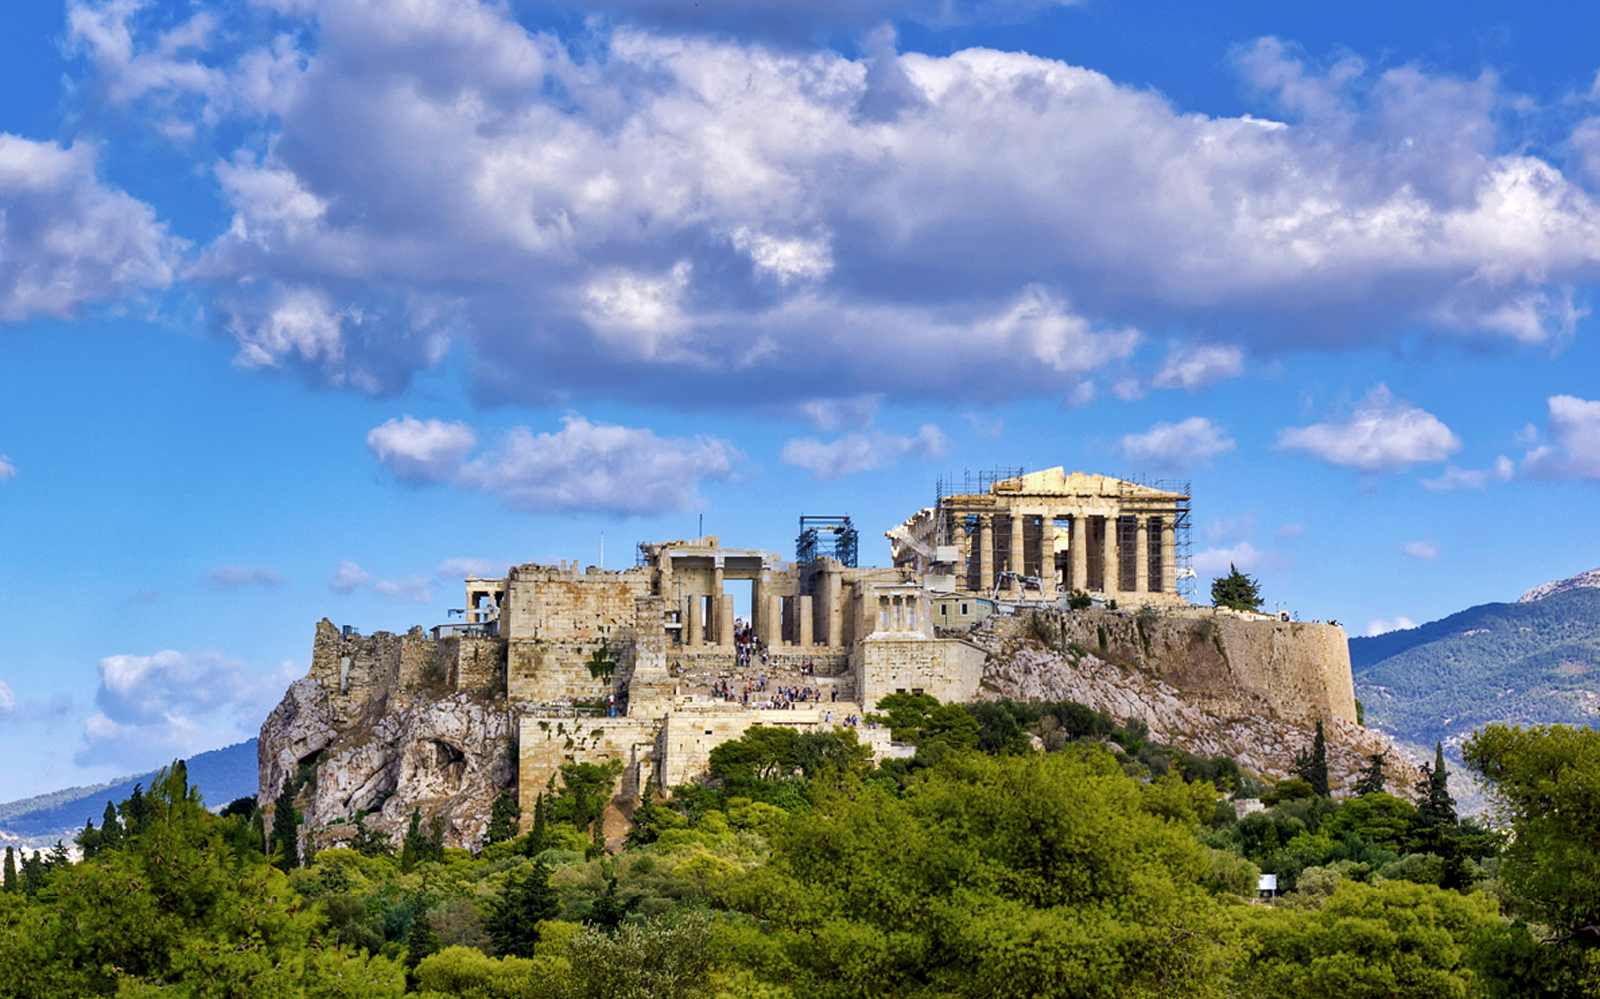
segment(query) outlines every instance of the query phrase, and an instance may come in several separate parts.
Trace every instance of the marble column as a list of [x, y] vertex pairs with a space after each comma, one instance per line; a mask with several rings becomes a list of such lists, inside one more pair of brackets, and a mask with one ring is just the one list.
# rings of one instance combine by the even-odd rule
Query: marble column
[[979, 518], [979, 591], [986, 596], [992, 595], [994, 587], [994, 543], [992, 517], [988, 514], [981, 514]]
[[1176, 593], [1175, 534], [1175, 518], [1168, 516], [1162, 518], [1162, 593]]
[[1057, 596], [1055, 540], [1054, 512], [1047, 510], [1043, 517], [1041, 525], [1040, 558], [1040, 570], [1042, 585], [1042, 598], [1046, 601], [1054, 601]]
[[1103, 517], [1104, 525], [1104, 532], [1102, 549], [1103, 581], [1103, 591], [1109, 596], [1113, 596], [1120, 591], [1120, 550], [1118, 542], [1118, 518], [1114, 516]]
[[702, 608], [704, 598], [700, 595], [694, 594], [687, 598], [687, 613], [685, 617], [685, 628], [683, 641], [686, 646], [698, 646], [702, 643], [703, 631]]
[[813, 644], [814, 609], [812, 595], [803, 595], [797, 598], [798, 608], [797, 614], [798, 622], [798, 645], [805, 648], [810, 648]]
[[1087, 590], [1088, 518], [1081, 514], [1073, 514], [1071, 521], [1071, 536], [1069, 550], [1071, 566], [1071, 576], [1070, 585], [1072, 589]]
[[1136, 526], [1135, 571], [1135, 590], [1139, 593], [1146, 593], [1150, 592], [1148, 575], [1149, 561], [1149, 518], [1145, 515], [1138, 515], [1135, 519]]
[[1027, 519], [1021, 512], [1013, 511], [1010, 516], [1011, 526], [1009, 568], [1013, 575], [1011, 587], [1013, 594], [1018, 597], [1022, 596], [1023, 590], [1021, 578], [1025, 570], [1025, 527]]

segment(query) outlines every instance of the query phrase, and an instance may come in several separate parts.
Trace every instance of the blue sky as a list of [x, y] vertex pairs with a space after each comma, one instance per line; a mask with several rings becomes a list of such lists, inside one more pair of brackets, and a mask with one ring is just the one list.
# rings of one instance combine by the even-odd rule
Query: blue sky
[[0, 799], [132, 772], [249, 736], [307, 660], [319, 617], [371, 631], [443, 622], [465, 572], [559, 558], [626, 563], [636, 542], [716, 532], [731, 544], [790, 551], [800, 513], [851, 513], [864, 532], [863, 561], [888, 559], [880, 532], [931, 501], [938, 474], [1005, 465], [1191, 479], [1200, 584], [1232, 562], [1260, 577], [1269, 604], [1365, 633], [1426, 620], [1600, 565], [1591, 510], [1600, 473], [1600, 358], [1592, 309], [1600, 259], [1600, 15], [1589, 5], [1048, 3], [1031, 1], [481, 3], [476, 0], [276, 0], [20, 2], [0, 18], [0, 748]]

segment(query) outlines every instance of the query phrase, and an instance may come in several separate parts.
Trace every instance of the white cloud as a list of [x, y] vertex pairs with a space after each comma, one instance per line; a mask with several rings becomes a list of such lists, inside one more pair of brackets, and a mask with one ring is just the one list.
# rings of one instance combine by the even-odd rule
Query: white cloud
[[334, 574], [329, 583], [329, 588], [337, 593], [346, 594], [351, 593], [361, 588], [373, 579], [372, 574], [363, 569], [358, 563], [351, 561], [341, 561], [337, 567]]
[[1431, 491], [1480, 490], [1492, 482], [1508, 481], [1513, 477], [1515, 466], [1511, 459], [1500, 455], [1488, 469], [1478, 470], [1461, 469], [1449, 464], [1440, 477], [1433, 479], [1422, 479], [1422, 485]]
[[855, 433], [827, 442], [812, 438], [791, 439], [782, 447], [781, 458], [787, 464], [810, 471], [815, 482], [833, 481], [846, 475], [893, 467], [906, 457], [930, 459], [942, 457], [948, 452], [948, 439], [937, 426], [930, 423], [922, 426], [915, 437], [880, 432]]
[[1397, 616], [1392, 619], [1374, 619], [1369, 622], [1366, 633], [1367, 637], [1372, 637], [1391, 632], [1415, 628], [1416, 624], [1404, 616]]
[[14, 464], [4, 455], [0, 455], [0, 483], [10, 480], [16, 476], [17, 470]]
[[1166, 389], [1184, 389], [1192, 392], [1219, 381], [1238, 376], [1243, 373], [1243, 352], [1238, 346], [1213, 344], [1182, 345], [1173, 343], [1168, 355], [1152, 382], [1156, 387]]
[[1282, 540], [1286, 540], [1301, 537], [1305, 532], [1305, 528], [1303, 524], [1290, 522], [1292, 523], [1286, 523], [1279, 528], [1275, 534], [1276, 538]]
[[444, 482], [454, 475], [460, 463], [477, 444], [476, 434], [464, 423], [431, 419], [422, 421], [406, 415], [399, 419], [391, 419], [370, 431], [366, 438], [368, 448], [377, 459], [403, 481], [415, 483]]
[[1436, 560], [1439, 556], [1438, 546], [1435, 542], [1426, 540], [1414, 540], [1403, 543], [1402, 550], [1406, 556], [1421, 561], [1429, 561]]
[[[766, 403], [867, 394], [976, 403], [1083, 392], [1088, 376], [1130, 358], [1144, 328], [1239, 331], [1228, 341], [1174, 350], [1157, 383], [1189, 390], [1235, 371], [1243, 355], [1366, 346], [1418, 327], [1527, 341], [1568, 336], [1579, 313], [1568, 290], [1589, 280], [1600, 257], [1600, 210], [1587, 192], [1497, 129], [1505, 98], [1491, 76], [1462, 81], [1403, 67], [1375, 73], [1348, 61], [1318, 76], [1266, 39], [1240, 57], [1241, 70], [1286, 120], [1182, 114], [1159, 95], [1056, 60], [986, 49], [900, 56], [880, 33], [859, 59], [711, 34], [644, 31], [619, 22], [563, 36], [528, 31], [508, 5], [470, 0], [377, 4], [356, 0], [294, 0], [265, 38], [245, 15], [221, 9], [217, 21], [146, 30], [130, 3], [85, 5], [74, 35], [122, 106], [169, 132], [185, 124], [218, 137], [247, 132], [249, 142], [223, 149], [216, 174], [235, 217], [193, 267], [239, 344], [241, 364], [296, 367], [334, 384], [391, 392], [463, 339], [480, 399], [547, 403], [585, 393], [721, 401], [732, 383]], [[796, 4], [741, 5], [753, 22], [799, 9]], [[1110, 370], [1102, 384], [1128, 386], [1127, 372]]]
[[0, 679], [0, 715], [11, 715], [16, 712], [18, 705], [17, 699], [13, 690], [6, 682]]
[[1535, 447], [1524, 458], [1524, 468], [1529, 474], [1543, 478], [1579, 478], [1600, 481], [1600, 401], [1589, 401], [1567, 395], [1556, 395], [1548, 399], [1549, 412], [1548, 433], [1554, 444]]
[[434, 572], [434, 577], [442, 581], [455, 582], [463, 581], [467, 576], [476, 576], [480, 578], [503, 578], [512, 562], [468, 557], [448, 558], [441, 562]]
[[658, 437], [649, 429], [594, 423], [577, 414], [568, 413], [559, 432], [534, 434], [527, 426], [508, 431], [498, 453], [464, 464], [455, 480], [462, 488], [496, 494], [511, 509], [541, 512], [604, 512], [616, 514], [649, 514], [690, 509], [702, 503], [697, 490], [701, 479], [730, 479], [739, 453], [728, 443], [708, 437], [682, 438]]
[[433, 602], [434, 592], [434, 583], [427, 576], [413, 575], [397, 580], [382, 579], [372, 584], [372, 590], [393, 604], [427, 604]]
[[78, 764], [114, 764], [125, 770], [135, 770], [252, 736], [296, 672], [289, 662], [272, 672], [254, 672], [238, 661], [209, 651], [193, 655], [168, 650], [145, 656], [128, 654], [109, 656], [99, 661], [100, 684], [95, 699], [97, 710], [85, 723], [85, 745], [76, 755]]
[[1253, 511], [1246, 511], [1234, 517], [1211, 519], [1202, 530], [1203, 537], [1209, 542], [1226, 544], [1244, 540], [1252, 535], [1256, 526], [1256, 517]]
[[285, 580], [281, 574], [267, 567], [259, 567], [252, 569], [229, 564], [218, 567], [207, 573], [206, 577], [213, 587], [220, 590], [227, 590], [242, 586], [256, 585], [270, 587], [278, 586]]
[[1318, 459], [1364, 471], [1400, 471], [1415, 463], [1442, 461], [1461, 447], [1459, 439], [1437, 418], [1412, 404], [1393, 398], [1386, 385], [1380, 384], [1370, 390], [1347, 419], [1280, 431], [1278, 442], [1281, 448], [1300, 451]]
[[0, 218], [4, 219], [4, 252], [0, 252], [0, 320], [16, 322], [35, 316], [70, 318], [84, 305], [167, 288], [174, 280], [176, 261], [185, 244], [169, 235], [165, 225], [158, 223], [150, 206], [101, 183], [95, 175], [95, 149], [83, 141], [65, 148], [54, 142], [36, 142], [0, 132]]
[[1269, 561], [1268, 554], [1257, 549], [1248, 541], [1242, 541], [1237, 544], [1226, 548], [1215, 547], [1206, 549], [1195, 554], [1190, 564], [1198, 575], [1221, 575], [1228, 572], [1231, 565], [1242, 571], [1247, 571], [1261, 567]]
[[1175, 424], [1159, 421], [1143, 434], [1129, 434], [1120, 439], [1119, 449], [1122, 455], [1130, 460], [1146, 463], [1160, 470], [1182, 470], [1196, 466], [1209, 466], [1214, 458], [1234, 449], [1236, 445], [1221, 429], [1204, 417], [1192, 417]]
[[870, 425], [881, 401], [881, 394], [869, 394], [848, 398], [823, 398], [801, 401], [796, 408], [801, 417], [821, 430], [830, 432], [842, 429], [861, 430]]

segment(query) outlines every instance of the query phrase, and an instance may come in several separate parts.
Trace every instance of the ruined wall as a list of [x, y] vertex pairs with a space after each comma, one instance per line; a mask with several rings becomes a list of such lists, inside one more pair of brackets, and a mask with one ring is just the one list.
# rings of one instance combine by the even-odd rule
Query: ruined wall
[[[662, 722], [655, 748], [657, 787], [675, 787], [703, 777], [707, 773], [711, 751], [724, 742], [740, 738], [751, 728], [759, 726], [786, 727], [802, 732], [843, 729], [842, 716], [856, 708], [848, 704], [830, 705], [812, 710], [754, 711], [715, 704], [677, 710]], [[873, 729], [861, 725], [855, 729], [858, 740], [872, 749], [874, 760], [914, 756], [915, 747], [892, 742], [888, 728]], [[832, 722], [825, 720], [831, 714]]]
[[857, 680], [857, 693], [864, 708], [872, 710], [880, 698], [894, 693], [918, 691], [934, 696], [943, 702], [965, 703], [975, 698], [981, 683], [986, 652], [958, 640], [932, 638], [913, 632], [886, 632], [870, 636], [858, 645], [852, 656], [852, 664]]
[[626, 799], [641, 796], [646, 779], [653, 773], [657, 736], [662, 724], [659, 718], [596, 718], [527, 713], [519, 721], [518, 766], [519, 799], [523, 808], [522, 827], [524, 831], [532, 827], [534, 801], [563, 764], [577, 762], [602, 764], [616, 759], [625, 765], [615, 793]]
[[505, 604], [509, 618], [502, 636], [513, 640], [528, 639], [550, 642], [585, 642], [612, 635], [632, 625], [635, 597], [650, 595], [651, 583], [648, 570], [578, 572], [544, 566], [528, 565], [513, 568]]
[[[1355, 723], [1354, 695], [1346, 636], [1337, 625], [1246, 618], [1226, 613], [1199, 612], [1176, 613], [1088, 610], [1045, 614], [1060, 632], [1059, 647], [1076, 644], [1090, 652], [1132, 664], [1177, 689], [1198, 706], [1219, 717], [1246, 717], [1263, 713], [1300, 723], [1337, 719]], [[993, 618], [985, 623], [1019, 637], [1031, 629], [1028, 614], [1009, 619]]]
[[348, 724], [370, 709], [382, 711], [390, 694], [398, 689], [402, 656], [402, 643], [400, 637], [383, 631], [367, 637], [356, 634], [346, 636], [325, 617], [316, 627], [309, 677], [321, 687], [328, 699], [328, 712], [333, 725]]
[[468, 635], [449, 640], [455, 648], [445, 653], [446, 660], [454, 663], [454, 671], [451, 680], [453, 687], [460, 691], [501, 691], [505, 690], [508, 653], [507, 641], [495, 638]]

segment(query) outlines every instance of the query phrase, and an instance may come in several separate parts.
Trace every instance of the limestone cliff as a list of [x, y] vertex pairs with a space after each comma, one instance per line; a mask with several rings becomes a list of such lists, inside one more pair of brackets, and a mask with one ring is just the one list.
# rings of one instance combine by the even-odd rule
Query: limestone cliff
[[1420, 780], [1420, 772], [1382, 733], [1355, 724], [1347, 655], [1327, 640], [1334, 627], [1221, 617], [1141, 616], [1129, 613], [1087, 611], [1033, 618], [996, 619], [973, 637], [989, 648], [980, 697], [987, 699], [1075, 701], [1119, 719], [1138, 718], [1148, 725], [1153, 739], [1205, 756], [1229, 755], [1245, 769], [1270, 780], [1290, 776], [1294, 755], [1311, 747], [1316, 720], [1324, 722], [1331, 786], [1337, 796], [1347, 793], [1371, 754], [1388, 752], [1393, 790], [1403, 794]]
[[430, 640], [418, 630], [404, 636], [342, 634], [325, 620], [319, 625], [310, 675], [294, 683], [262, 727], [258, 747], [260, 804], [269, 811], [287, 779], [301, 783], [295, 802], [303, 817], [303, 836], [322, 848], [351, 839], [358, 815], [368, 830], [384, 833], [398, 846], [415, 808], [425, 817], [445, 816], [445, 845], [476, 848], [484, 837], [493, 798], [516, 782], [511, 744], [513, 725], [503, 691], [503, 653], [496, 673], [493, 643]]

